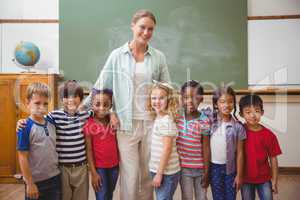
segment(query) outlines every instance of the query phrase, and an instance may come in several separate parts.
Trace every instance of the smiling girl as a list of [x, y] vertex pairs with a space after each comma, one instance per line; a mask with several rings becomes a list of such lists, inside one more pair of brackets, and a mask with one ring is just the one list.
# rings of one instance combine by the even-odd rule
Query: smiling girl
[[155, 117], [152, 133], [151, 153], [149, 166], [152, 179], [152, 185], [154, 186], [157, 200], [172, 199], [173, 196], [178, 184], [180, 176], [180, 172], [179, 157], [177, 153], [176, 143], [177, 129], [174, 120], [178, 107], [178, 101], [176, 98], [172, 88], [169, 84], [165, 83], [161, 83], [157, 82], [152, 86], [148, 102], [148, 109], [152, 112]]

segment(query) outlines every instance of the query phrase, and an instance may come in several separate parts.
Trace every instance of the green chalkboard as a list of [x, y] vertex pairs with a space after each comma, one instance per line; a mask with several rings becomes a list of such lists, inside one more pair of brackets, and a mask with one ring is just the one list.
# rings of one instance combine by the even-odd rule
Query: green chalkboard
[[203, 82], [206, 87], [223, 83], [230, 83], [236, 88], [247, 88], [248, 83], [247, 72], [247, 1], [235, 0], [222, 1], [218, 0], [90, 0], [86, 1], [80, 0], [60, 0], [60, 68], [66, 79], [75, 79], [93, 83], [97, 78], [110, 52], [131, 39], [131, 32], [130, 25], [132, 15], [139, 9], [143, 8], [151, 10], [157, 18], [157, 24], [151, 44], [155, 48], [160, 49], [166, 56], [172, 80], [180, 84], [188, 79], [194, 79]]

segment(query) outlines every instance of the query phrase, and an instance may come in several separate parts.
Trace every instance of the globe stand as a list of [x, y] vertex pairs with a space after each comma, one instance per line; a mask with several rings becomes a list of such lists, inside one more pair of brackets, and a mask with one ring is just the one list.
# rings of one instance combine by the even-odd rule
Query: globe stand
[[27, 67], [23, 67], [28, 71], [24, 71], [20, 72], [25, 74], [28, 73], [38, 73], [35, 71], [31, 71], [30, 69], [35, 67], [33, 66], [25, 66]]
[[32, 71], [29, 69], [34, 68], [34, 65], [30, 66], [26, 66], [22, 65], [15, 60], [17, 59], [12, 59], [13, 62], [19, 67], [23, 69], [26, 69], [26, 71], [22, 71], [19, 73], [25, 73], [23, 74], [29, 73], [27, 74], [32, 73], [38, 73], [36, 71]]

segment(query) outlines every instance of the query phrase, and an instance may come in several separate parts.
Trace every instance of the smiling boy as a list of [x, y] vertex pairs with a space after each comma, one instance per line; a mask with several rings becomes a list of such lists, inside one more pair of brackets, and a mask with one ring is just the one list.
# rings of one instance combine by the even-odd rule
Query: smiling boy
[[273, 198], [272, 192], [276, 194], [278, 190], [277, 191], [278, 167], [278, 163], [277, 156], [281, 154], [281, 150], [277, 139], [274, 133], [270, 130], [263, 126], [260, 122], [261, 118], [264, 114], [263, 103], [262, 99], [258, 95], [250, 94], [252, 95], [247, 95], [241, 98], [240, 103], [239, 101], [240, 114], [246, 121], [245, 128], [246, 126], [247, 139], [245, 144], [246, 164], [246, 168], [244, 176], [244, 183], [242, 187], [242, 200], [255, 200], [255, 191], [257, 190], [258, 195], [261, 200], [272, 200]]

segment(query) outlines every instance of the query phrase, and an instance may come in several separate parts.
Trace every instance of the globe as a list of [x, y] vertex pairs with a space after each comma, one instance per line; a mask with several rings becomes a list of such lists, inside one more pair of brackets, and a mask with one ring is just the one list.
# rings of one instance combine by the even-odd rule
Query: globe
[[40, 57], [40, 51], [39, 49], [34, 43], [30, 42], [21, 42], [16, 46], [15, 51], [15, 60], [20, 64], [27, 67], [32, 67], [39, 61]]

